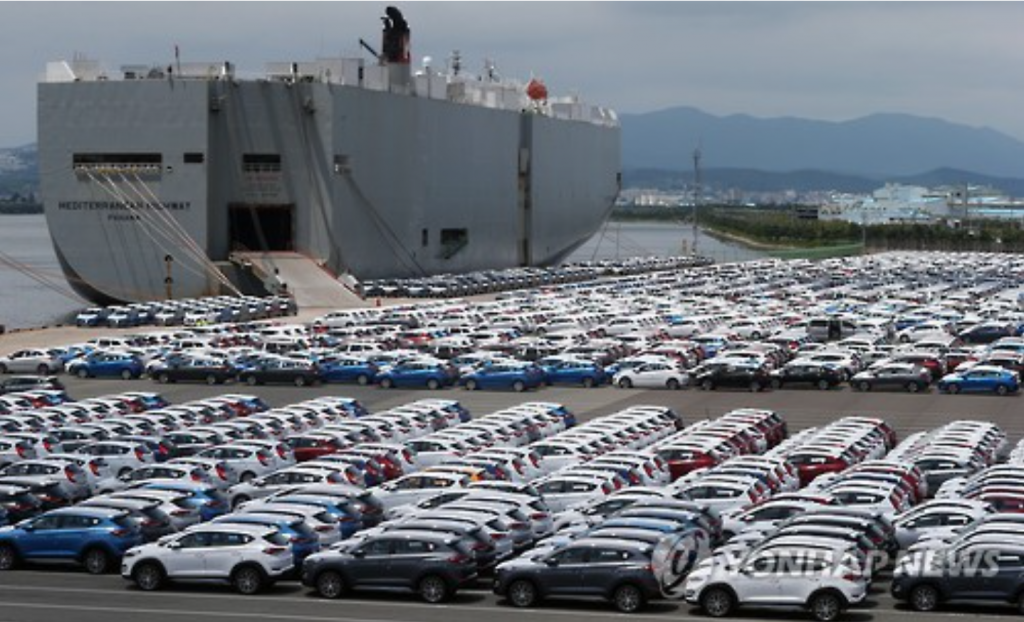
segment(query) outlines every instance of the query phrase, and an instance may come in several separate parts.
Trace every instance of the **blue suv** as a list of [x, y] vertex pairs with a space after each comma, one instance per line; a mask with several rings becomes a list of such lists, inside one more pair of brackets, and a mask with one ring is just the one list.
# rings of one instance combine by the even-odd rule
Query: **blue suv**
[[139, 378], [145, 369], [141, 360], [127, 353], [105, 352], [95, 352], [83, 358], [75, 360], [68, 364], [66, 368], [68, 373], [76, 375], [81, 378], [100, 377], [119, 377], [126, 380]]
[[121, 558], [127, 550], [143, 543], [142, 532], [125, 511], [107, 508], [61, 508], [21, 522], [14, 526], [0, 529], [0, 571], [15, 569], [21, 562], [39, 560], [76, 562], [82, 564], [90, 574], [102, 574], [109, 571]]

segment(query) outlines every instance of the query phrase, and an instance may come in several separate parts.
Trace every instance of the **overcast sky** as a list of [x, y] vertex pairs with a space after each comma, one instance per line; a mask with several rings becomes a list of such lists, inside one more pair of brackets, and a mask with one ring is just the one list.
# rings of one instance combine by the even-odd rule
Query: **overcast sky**
[[[479, 72], [485, 57], [493, 58], [505, 75], [527, 78], [532, 74], [544, 78], [553, 94], [577, 92], [588, 100], [634, 114], [686, 104], [716, 115], [744, 113], [760, 117], [791, 116], [827, 120], [847, 120], [878, 112], [900, 112], [995, 128], [1024, 141], [1024, 2], [915, 2], [911, 3], [755, 2], [399, 2], [411, 26], [414, 58], [429, 55], [440, 62], [458, 48], [468, 69]], [[103, 61], [111, 70], [128, 63], [171, 63], [175, 43], [180, 46], [182, 62], [231, 60], [242, 71], [261, 71], [265, 61], [307, 60], [319, 56], [357, 55], [359, 36], [379, 46], [380, 21], [386, 2], [68, 2], [1, 2], [0, 12], [0, 147], [35, 142], [35, 84], [48, 61], [82, 55]]]

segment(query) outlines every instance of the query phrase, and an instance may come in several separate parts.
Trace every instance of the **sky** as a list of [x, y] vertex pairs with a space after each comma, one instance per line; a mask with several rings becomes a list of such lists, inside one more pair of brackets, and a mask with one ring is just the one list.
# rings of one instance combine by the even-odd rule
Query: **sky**
[[[429, 55], [437, 65], [458, 49], [468, 70], [480, 72], [485, 58], [493, 59], [504, 76], [544, 79], [553, 95], [576, 93], [591, 103], [609, 106], [622, 113], [641, 113], [677, 106], [692, 106], [716, 115], [747, 114], [759, 117], [794, 117], [842, 122], [876, 113], [905, 113], [998, 130], [1024, 141], [1024, 2], [397, 2], [410, 24], [415, 63]], [[182, 62], [230, 60], [243, 72], [261, 72], [265, 62], [361, 55], [359, 37], [379, 47], [381, 17], [387, 2], [0, 2], [0, 148], [35, 142], [35, 86], [47, 62], [80, 55], [103, 62], [114, 74], [121, 64], [170, 64], [177, 44]]]

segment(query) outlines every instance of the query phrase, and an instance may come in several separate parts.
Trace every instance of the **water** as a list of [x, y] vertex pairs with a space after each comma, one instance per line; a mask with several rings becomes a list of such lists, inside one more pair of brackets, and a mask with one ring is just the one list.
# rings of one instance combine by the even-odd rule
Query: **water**
[[[693, 244], [693, 228], [673, 223], [609, 223], [602, 231], [573, 254], [568, 261], [626, 258], [633, 256], [679, 256]], [[9, 328], [27, 328], [66, 323], [88, 303], [63, 296], [4, 263], [0, 263], [0, 323]], [[60, 270], [47, 230], [43, 215], [0, 215], [0, 258], [9, 257], [28, 266], [70, 294], [70, 290]], [[749, 260], [763, 256], [754, 251], [718, 241], [702, 233], [697, 242], [698, 253], [709, 256], [718, 263]]]
[[63, 323], [72, 318], [74, 313], [87, 305], [74, 297], [61, 272], [46, 226], [45, 219], [42, 215], [0, 215], [0, 259], [10, 258], [28, 266], [42, 277], [58, 286], [67, 296], [58, 293], [9, 265], [4, 261], [0, 262], [0, 321], [7, 329], [36, 327]]

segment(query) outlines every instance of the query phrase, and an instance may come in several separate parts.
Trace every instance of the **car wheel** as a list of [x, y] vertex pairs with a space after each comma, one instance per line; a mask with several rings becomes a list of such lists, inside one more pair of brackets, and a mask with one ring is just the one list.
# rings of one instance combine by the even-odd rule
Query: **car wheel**
[[588, 389], [593, 387], [595, 383], [593, 378], [591, 377], [586, 377], [582, 379], [582, 384], [584, 388], [588, 388]]
[[866, 381], [861, 381], [856, 385], [857, 389], [863, 392], [867, 392], [871, 390], [871, 384]]
[[212, 386], [217, 384], [218, 382], [216, 375], [212, 374], [208, 374], [205, 379], [207, 385], [208, 385]]
[[911, 382], [906, 386], [906, 390], [910, 393], [914, 393], [919, 392], [921, 388], [919, 384], [915, 382]]
[[783, 387], [783, 383], [781, 380], [777, 379], [773, 379], [770, 384], [771, 388], [774, 390], [778, 390], [782, 388]]
[[296, 376], [293, 381], [293, 384], [297, 387], [304, 387], [307, 383], [307, 379], [303, 376]]
[[449, 595], [449, 589], [447, 584], [440, 576], [434, 575], [429, 575], [420, 580], [418, 587], [418, 592], [422, 599], [427, 602], [433, 604], [441, 603], [447, 599]]
[[365, 386], [369, 384], [369, 377], [365, 374], [358, 375], [356, 380], [358, 385]]
[[45, 364], [40, 364], [37, 369], [38, 374], [42, 376], [47, 376], [50, 372], [50, 371], [49, 367]]
[[243, 483], [247, 483], [255, 478], [255, 473], [247, 471], [240, 475], [239, 481]]
[[133, 374], [130, 370], [126, 369], [122, 371], [120, 375], [123, 380], [130, 380], [133, 378]]
[[118, 471], [118, 478], [124, 478], [131, 474], [132, 470], [134, 470], [129, 467], [124, 467]]
[[749, 391], [754, 392], [759, 392], [762, 390], [762, 386], [760, 382], [756, 381], [754, 381], [750, 383]]
[[1002, 396], [1006, 396], [1009, 391], [1007, 385], [997, 385], [995, 391], [997, 395]]
[[476, 381], [474, 380], [467, 380], [465, 384], [465, 388], [470, 391], [474, 391], [478, 389], [478, 385]]
[[666, 384], [667, 389], [674, 391], [679, 389], [682, 386], [679, 380], [674, 378], [670, 378]]
[[86, 379], [89, 377], [89, 373], [87, 369], [83, 366], [78, 368], [76, 375], [81, 379]]
[[18, 556], [16, 551], [12, 545], [4, 544], [0, 546], [0, 571], [7, 571], [15, 569], [18, 564]]
[[834, 593], [825, 592], [813, 596], [809, 603], [809, 607], [814, 618], [820, 622], [832, 622], [838, 618], [842, 610], [842, 603], [840, 598]]
[[244, 566], [235, 570], [232, 574], [231, 578], [232, 584], [238, 593], [245, 595], [252, 595], [258, 593], [264, 586], [265, 581], [264, 576], [261, 570], [253, 566]]
[[645, 599], [641, 590], [634, 585], [628, 584], [618, 587], [615, 591], [613, 597], [614, 604], [619, 611], [623, 613], [635, 613], [644, 607], [645, 603]]
[[927, 612], [933, 611], [937, 608], [939, 600], [939, 593], [935, 587], [927, 584], [917, 586], [911, 591], [909, 600], [911, 605], [916, 611]]
[[524, 382], [520, 380], [516, 380], [512, 386], [514, 392], [520, 393], [524, 391], [526, 387]]
[[509, 587], [507, 593], [508, 599], [513, 606], [520, 608], [525, 608], [533, 606], [538, 601], [538, 596], [536, 588], [533, 583], [527, 580], [519, 580], [512, 583]]
[[238, 510], [241, 505], [250, 501], [251, 500], [248, 496], [244, 495], [238, 495], [231, 501], [232, 510]]
[[633, 385], [632, 381], [628, 378], [623, 377], [618, 383], [619, 388], [626, 389], [630, 389]]
[[432, 378], [427, 381], [426, 385], [429, 390], [434, 391], [439, 389], [440, 383], [436, 379]]
[[94, 575], [98, 575], [105, 574], [108, 570], [111, 563], [111, 557], [105, 550], [98, 548], [94, 548], [87, 550], [83, 557], [83, 564], [88, 573]]
[[830, 389], [830, 384], [827, 380], [823, 379], [820, 379], [817, 384], [817, 388], [820, 390], [826, 390]]
[[161, 384], [167, 384], [170, 382], [170, 378], [168, 374], [166, 373], [160, 373], [157, 377], [157, 381]]
[[392, 388], [393, 384], [392, 380], [389, 378], [385, 378], [380, 381], [380, 386], [384, 389], [388, 389]]
[[735, 607], [735, 597], [727, 590], [723, 588], [710, 588], [701, 596], [700, 601], [701, 607], [709, 616], [719, 618], [729, 616]]
[[316, 591], [321, 597], [329, 599], [336, 599], [342, 596], [345, 591], [345, 586], [343, 578], [339, 573], [332, 571], [326, 571], [319, 574], [316, 579], [315, 586]]
[[702, 381], [701, 386], [702, 390], [709, 391], [714, 390], [714, 384], [712, 380], [708, 379]]
[[253, 375], [251, 375], [246, 378], [246, 383], [250, 386], [255, 386], [259, 384], [257, 377]]
[[960, 389], [958, 384], [953, 383], [948, 385], [946, 389], [947, 393], [955, 395], [959, 393]]
[[8, 372], [7, 366], [4, 364], [0, 364], [0, 374], [7, 374]]
[[155, 591], [162, 587], [164, 580], [164, 571], [156, 562], [144, 562], [137, 565], [132, 574], [132, 579], [141, 590], [146, 591]]

